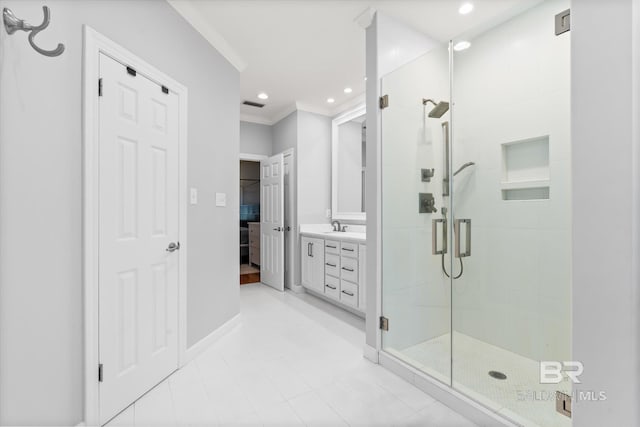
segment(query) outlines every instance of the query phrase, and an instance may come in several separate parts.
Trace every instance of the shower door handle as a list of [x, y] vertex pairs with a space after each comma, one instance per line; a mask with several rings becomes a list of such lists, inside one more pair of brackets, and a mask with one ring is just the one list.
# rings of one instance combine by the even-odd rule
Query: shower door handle
[[[447, 222], [445, 218], [439, 219], [432, 219], [432, 255], [441, 255], [447, 253]], [[442, 233], [443, 237], [442, 245], [442, 249], [438, 251], [438, 223], [442, 223], [442, 227], [443, 229]]]
[[[455, 257], [458, 258], [468, 257], [471, 256], [471, 219], [456, 219], [454, 223], [455, 243]], [[463, 253], [460, 249], [461, 232], [460, 228], [462, 223], [466, 224], [465, 225], [465, 249]]]

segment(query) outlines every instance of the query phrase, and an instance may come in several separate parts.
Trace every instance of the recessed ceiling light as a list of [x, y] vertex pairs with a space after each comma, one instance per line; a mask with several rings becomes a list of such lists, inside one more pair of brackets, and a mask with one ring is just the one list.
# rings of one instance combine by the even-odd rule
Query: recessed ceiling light
[[329, 103], [334, 103], [335, 101], [335, 99], [333, 98], [328, 98], [327, 101]]
[[352, 88], [348, 87], [347, 86], [344, 90], [344, 93], [348, 94], [352, 93]]
[[267, 94], [263, 92], [262, 92], [257, 95], [259, 99], [265, 100], [269, 98], [268, 94]]
[[457, 43], [453, 47], [455, 51], [461, 51], [467, 49], [471, 46], [471, 43], [467, 41], [461, 41]]
[[474, 5], [471, 3], [464, 3], [460, 6], [459, 11], [459, 13], [463, 15], [465, 15], [469, 13], [474, 10]]

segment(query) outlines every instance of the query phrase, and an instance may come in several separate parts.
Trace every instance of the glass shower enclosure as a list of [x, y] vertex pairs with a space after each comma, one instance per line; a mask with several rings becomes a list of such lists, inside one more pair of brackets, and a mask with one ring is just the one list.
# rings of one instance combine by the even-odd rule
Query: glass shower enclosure
[[382, 93], [389, 96], [389, 106], [382, 110], [382, 314], [389, 319], [389, 330], [382, 333], [382, 350], [505, 417], [526, 426], [571, 426], [571, 419], [556, 409], [559, 393], [571, 395], [571, 383], [565, 378], [557, 383], [540, 383], [540, 361], [571, 361], [570, 334], [571, 199], [570, 172], [570, 33], [555, 35], [554, 16], [570, 7], [567, 0], [548, 0], [486, 29], [452, 40], [383, 77]]

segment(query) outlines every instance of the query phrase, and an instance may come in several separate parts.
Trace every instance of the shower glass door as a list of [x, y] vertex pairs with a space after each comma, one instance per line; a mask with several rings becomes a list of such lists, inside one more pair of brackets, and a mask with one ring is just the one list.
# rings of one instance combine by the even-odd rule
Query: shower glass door
[[570, 427], [571, 419], [556, 410], [558, 392], [571, 395], [571, 385], [566, 379], [553, 384], [540, 383], [540, 361], [571, 361], [570, 334], [571, 256], [570, 33], [554, 34], [555, 15], [569, 8], [568, 0], [547, 0], [481, 31], [455, 38], [450, 44], [434, 49], [382, 78], [382, 93], [389, 96], [389, 106], [382, 110], [382, 315], [388, 319], [389, 330], [381, 333], [383, 350], [464, 394], [501, 415], [526, 426]]
[[[445, 194], [444, 187], [448, 187], [444, 151], [451, 116], [445, 109], [450, 94], [448, 45], [443, 45], [384, 77], [382, 81], [382, 92], [388, 95], [390, 104], [382, 113], [382, 249], [383, 315], [389, 319], [389, 331], [383, 332], [382, 343], [385, 351], [418, 368], [445, 384], [451, 385], [451, 284], [444, 272], [451, 269], [450, 234], [445, 216], [449, 210], [449, 198]], [[436, 118], [427, 115], [438, 106]]]
[[567, 0], [549, 0], [481, 33], [457, 38], [453, 44], [468, 40], [470, 47], [462, 50], [453, 49], [452, 96], [455, 105], [452, 109], [452, 215], [454, 228], [453, 273], [464, 272], [452, 284], [452, 381], [453, 387], [507, 417], [525, 425], [570, 426], [571, 419], [556, 411], [556, 390], [571, 394], [570, 383], [540, 384], [540, 361], [570, 361], [570, 271], [571, 260], [570, 207], [570, 33], [555, 35], [554, 16], [570, 7]]

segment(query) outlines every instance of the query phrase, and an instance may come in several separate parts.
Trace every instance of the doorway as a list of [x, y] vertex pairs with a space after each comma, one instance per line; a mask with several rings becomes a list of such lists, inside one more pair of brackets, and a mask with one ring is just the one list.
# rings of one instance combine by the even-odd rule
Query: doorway
[[240, 160], [239, 205], [240, 234], [239, 238], [240, 278], [240, 285], [260, 282], [261, 247], [260, 242], [260, 161]]
[[186, 138], [187, 89], [120, 46], [85, 26], [84, 73], [84, 215], [83, 222], [84, 246], [85, 348], [85, 422], [90, 425], [103, 425], [176, 370], [184, 360], [186, 341]]

